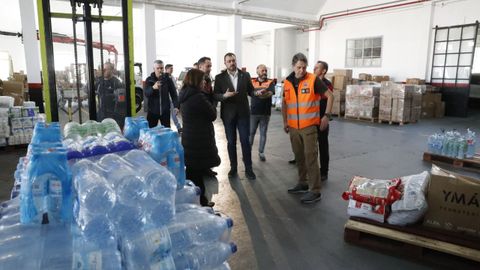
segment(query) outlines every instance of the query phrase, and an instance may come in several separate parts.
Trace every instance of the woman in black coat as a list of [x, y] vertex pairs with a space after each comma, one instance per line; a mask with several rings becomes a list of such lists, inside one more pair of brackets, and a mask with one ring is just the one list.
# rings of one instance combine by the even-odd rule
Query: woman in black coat
[[182, 144], [184, 148], [184, 152], [186, 168], [186, 177], [195, 183], [201, 189], [200, 202], [202, 206], [213, 206], [214, 202], [209, 202], [205, 195], [205, 187], [203, 179], [203, 175], [204, 171], [210, 168], [218, 166], [220, 162], [216, 145], [213, 123], [217, 116], [216, 109], [202, 91], [205, 83], [204, 78], [204, 73], [197, 69], [192, 69], [186, 74], [180, 94], [179, 100], [183, 123], [182, 140]]

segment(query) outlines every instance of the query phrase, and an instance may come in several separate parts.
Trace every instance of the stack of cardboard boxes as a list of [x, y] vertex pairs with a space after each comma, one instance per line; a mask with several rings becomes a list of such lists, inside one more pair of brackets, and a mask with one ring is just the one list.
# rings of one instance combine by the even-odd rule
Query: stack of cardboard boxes
[[387, 81], [389, 82], [382, 82], [382, 85], [380, 93], [380, 97], [379, 120], [400, 123], [417, 122], [421, 114], [421, 109], [422, 95], [420, 89], [413, 85], [400, 84]]
[[422, 108], [422, 118], [440, 118], [444, 116], [445, 114], [445, 102], [442, 102], [442, 94], [438, 92], [427, 92], [423, 95]]
[[23, 103], [23, 101], [27, 100], [26, 90], [28, 89], [27, 84], [27, 80], [26, 75], [25, 75], [21, 73], [14, 73], [9, 79], [8, 81], [3, 81], [3, 85], [2, 86], [3, 90], [1, 94], [1, 95], [6, 96], [10, 96], [14, 98], [15, 100], [15, 106], [21, 106]]
[[332, 110], [332, 114], [342, 116], [345, 114], [345, 103], [346, 89], [347, 85], [352, 84], [352, 73], [353, 73], [351, 69], [335, 69], [333, 75], [332, 81], [334, 89], [333, 93], [334, 101]]
[[439, 89], [433, 86], [429, 85], [425, 85], [425, 80], [417, 78], [409, 78], [406, 80], [406, 84], [410, 84], [415, 85], [419, 88], [423, 95], [422, 99], [421, 110], [421, 118], [442, 118], [445, 114], [445, 104], [442, 100], [442, 95], [439, 91]]
[[373, 85], [348, 85], [346, 92], [346, 106], [345, 117], [360, 118], [365, 119], [374, 120], [378, 118], [379, 110], [379, 103], [380, 87]]

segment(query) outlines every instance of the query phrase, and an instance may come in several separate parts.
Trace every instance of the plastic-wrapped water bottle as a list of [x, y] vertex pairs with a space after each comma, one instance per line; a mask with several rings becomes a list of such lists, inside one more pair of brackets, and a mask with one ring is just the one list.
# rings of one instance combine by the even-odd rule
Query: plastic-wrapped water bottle
[[206, 213], [213, 214], [216, 212], [210, 207], [204, 207], [197, 204], [188, 203], [185, 203], [181, 204], [177, 204], [175, 208], [177, 209], [175, 210], [177, 214], [180, 213], [191, 210], [194, 210], [205, 211]]
[[91, 120], [89, 120], [82, 124], [82, 128], [84, 129], [85, 135], [83, 136], [101, 136], [102, 134], [98, 132], [98, 128], [99, 124], [97, 121]]
[[135, 148], [135, 146], [129, 141], [118, 133], [119, 132], [113, 131], [115, 132], [110, 132], [104, 135], [103, 140], [104, 140], [108, 143], [107, 147], [110, 153], [111, 152], [117, 152], [130, 150]]
[[61, 137], [60, 126], [58, 122], [54, 122], [49, 124], [47, 124], [43, 122], [38, 122], [35, 126], [33, 132], [31, 143], [34, 144], [38, 144], [48, 142], [52, 143], [55, 142], [61, 142]]
[[177, 190], [175, 194], [175, 205], [189, 203], [196, 204], [200, 204], [200, 197], [201, 191], [199, 187], [195, 186], [186, 185], [184, 188]]
[[196, 246], [186, 251], [182, 251], [176, 252], [173, 256], [175, 264], [178, 269], [189, 269], [193, 270], [208, 269], [212, 269], [223, 264], [229, 257], [237, 251], [237, 246], [233, 243], [229, 243], [216, 242], [206, 245]]
[[18, 197], [2, 203], [1, 202], [0, 214], [0, 218], [7, 217], [11, 215], [16, 214], [20, 212], [20, 197], [19, 199]]
[[108, 215], [108, 218], [113, 221], [117, 235], [124, 237], [129, 237], [137, 234], [141, 232], [144, 228], [147, 221], [147, 218], [144, 211], [140, 207], [136, 206], [129, 206], [117, 203], [112, 210]]
[[122, 248], [125, 258], [127, 266], [127, 269], [151, 269], [149, 268], [143, 268], [156, 262], [159, 262], [168, 257], [169, 257], [171, 249], [171, 240], [167, 229], [163, 227], [156, 228], [143, 232], [131, 237], [124, 237], [122, 240]]
[[473, 158], [475, 154], [476, 150], [476, 137], [475, 132], [474, 132], [469, 129], [467, 130], [466, 141], [467, 145], [466, 158]]
[[82, 140], [82, 154], [86, 157], [98, 155], [103, 155], [109, 153], [109, 150], [107, 146], [110, 143], [101, 137], [95, 136], [88, 136]]
[[109, 154], [104, 156], [99, 160], [98, 165], [107, 172], [107, 178], [113, 185], [118, 197], [118, 200], [125, 205], [137, 205], [141, 200], [146, 198], [149, 191], [142, 179], [131, 165], [121, 157], [115, 154]]
[[74, 252], [73, 253], [73, 260], [72, 269], [85, 270], [94, 270], [98, 269], [109, 270], [116, 270], [121, 269], [121, 255], [117, 247], [117, 243], [114, 239], [110, 239], [104, 242], [101, 247], [97, 245], [77, 234], [74, 236], [73, 245]]
[[148, 129], [148, 121], [142, 116], [138, 116], [140, 117], [126, 117], [125, 119], [124, 136], [129, 140], [136, 143], [138, 141], [141, 129]]
[[225, 241], [230, 239], [230, 235], [233, 224], [233, 220], [229, 218], [225, 218], [205, 213], [188, 211], [186, 212], [180, 213], [175, 216], [175, 220], [167, 226], [169, 232], [172, 245], [172, 250], [177, 251], [184, 250], [193, 245], [213, 242], [216, 241]]
[[74, 139], [68, 138], [63, 141], [63, 145], [67, 148], [67, 157], [69, 160], [72, 159], [79, 159], [84, 157], [84, 155], [82, 152], [82, 145], [79, 143], [81, 142]]
[[465, 158], [466, 145], [466, 141], [462, 136], [458, 141], [457, 140], [458, 146], [457, 157], [455, 158], [461, 159]]
[[44, 148], [36, 146], [32, 148], [32, 154], [28, 170], [28, 182], [22, 185], [21, 208], [21, 219], [22, 223], [39, 223], [43, 222], [56, 223], [68, 222], [71, 220], [72, 208], [71, 179], [71, 174], [67, 162], [67, 156], [65, 148]]
[[64, 135], [65, 139], [71, 139], [75, 141], [82, 139], [81, 126], [79, 123], [75, 122], [68, 122], [64, 127]]
[[145, 213], [147, 220], [147, 225], [150, 227], [156, 227], [163, 226], [167, 224], [174, 218], [175, 214], [175, 210], [174, 203], [172, 199], [166, 199], [168, 198], [161, 199], [155, 198], [149, 195], [142, 203]]
[[138, 150], [132, 150], [122, 157], [139, 170], [142, 174], [145, 182], [150, 188], [154, 197], [161, 198], [169, 197], [173, 199], [177, 183], [175, 178], [168, 170], [161, 166], [152, 159], [146, 152]]
[[435, 139], [436, 135], [435, 134], [430, 136], [429, 137], [427, 142], [428, 146], [428, 152], [431, 153], [435, 153]]
[[101, 123], [101, 133], [103, 134], [107, 134], [111, 132], [114, 132], [118, 134], [121, 134], [121, 130], [119, 126], [115, 120], [111, 118], [105, 118], [107, 119], [103, 119]]

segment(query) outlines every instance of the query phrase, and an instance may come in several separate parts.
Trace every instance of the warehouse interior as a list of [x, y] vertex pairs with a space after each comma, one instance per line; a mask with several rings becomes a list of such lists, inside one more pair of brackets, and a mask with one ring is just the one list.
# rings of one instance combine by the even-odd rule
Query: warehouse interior
[[[210, 262], [212, 254], [189, 252], [167, 254], [172, 263], [146, 265], [141, 263], [135, 267], [123, 264], [130, 254], [120, 248], [122, 267], [118, 268], [105, 262], [97, 268], [75, 265], [75, 254], [72, 269], [434, 269], [480, 269], [480, 208], [476, 196], [480, 189], [480, 2], [473, 0], [304, 0], [295, 2], [258, 0], [147, 0], [68, 1], [64, 0], [16, 0], [4, 3], [0, 13], [0, 96], [10, 97], [0, 105], [0, 137], [0, 201], [12, 202], [22, 156], [31, 156], [38, 114], [47, 122], [59, 122], [61, 130], [76, 122], [80, 124], [97, 119], [99, 97], [95, 96], [93, 77], [103, 73], [105, 63], [113, 63], [114, 73], [125, 85], [126, 106], [120, 121], [115, 119], [126, 135], [123, 117], [148, 117], [146, 82], [158, 59], [172, 65], [179, 92], [185, 75], [203, 55], [211, 58], [211, 79], [226, 69], [225, 53], [235, 53], [238, 68], [256, 78], [259, 64], [266, 65], [268, 78], [277, 79], [271, 105], [265, 150], [266, 161], [259, 156], [260, 138], [256, 137], [250, 149], [256, 180], [249, 179], [243, 164], [238, 165], [238, 177], [230, 177], [229, 149], [220, 104], [216, 107], [217, 117], [213, 124], [220, 165], [212, 168], [218, 175], [204, 177], [206, 197], [215, 203], [213, 209], [218, 215], [234, 220], [228, 242], [235, 243], [235, 251], [220, 265]], [[300, 203], [300, 195], [287, 192], [299, 179], [290, 137], [284, 130], [285, 121], [282, 114], [284, 82], [293, 71], [292, 56], [301, 52], [308, 60], [307, 73], [313, 73], [317, 60], [329, 63], [325, 78], [332, 82], [333, 105], [329, 124], [328, 139], [330, 162], [327, 180], [321, 182], [321, 200], [311, 204]], [[423, 174], [426, 170], [428, 176], [421, 186], [421, 196], [413, 192], [414, 202], [428, 204], [415, 222], [400, 225], [388, 222], [396, 211], [408, 216], [408, 211], [396, 210], [394, 202], [407, 200], [407, 176]], [[353, 186], [354, 180], [362, 178], [372, 185], [384, 185], [373, 197], [386, 190], [385, 201], [390, 200], [390, 191], [402, 195], [391, 202], [374, 203], [360, 198], [361, 186]], [[0, 269], [6, 269], [24, 255], [8, 256], [9, 242], [0, 240]], [[458, 137], [454, 156], [437, 149], [434, 141], [440, 138], [445, 148], [449, 133]], [[0, 238], [8, 239], [11, 224], [6, 223], [6, 202], [0, 211]], [[178, 266], [180, 253], [185, 257], [197, 256], [191, 268]], [[27, 111], [31, 126], [16, 127], [16, 108], [23, 120]], [[41, 261], [34, 269], [64, 269], [61, 265], [48, 267]], [[242, 149], [240, 141], [235, 145], [240, 159]], [[86, 16], [85, 6], [91, 6], [91, 17]], [[182, 131], [172, 124], [175, 135]]]

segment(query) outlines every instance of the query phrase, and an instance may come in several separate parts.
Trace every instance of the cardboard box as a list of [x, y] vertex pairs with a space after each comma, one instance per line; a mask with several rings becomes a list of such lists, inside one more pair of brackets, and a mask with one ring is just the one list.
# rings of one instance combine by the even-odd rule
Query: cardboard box
[[15, 106], [19, 106], [23, 104], [24, 98], [24, 84], [20, 82], [14, 81], [4, 81], [3, 84], [3, 91], [5, 96], [10, 96], [14, 98], [15, 100], [14, 104]]
[[342, 76], [347, 77], [348, 80], [350, 80], [352, 79], [353, 71], [350, 69], [335, 69], [333, 70], [334, 76]]
[[425, 84], [425, 80], [417, 78], [408, 78], [407, 77], [406, 84], [419, 85], [423, 85]]
[[359, 80], [370, 81], [372, 80], [372, 75], [370, 74], [364, 73], [360, 73], [359, 76]]
[[346, 90], [342, 90], [334, 89], [333, 94], [334, 98], [334, 102], [341, 101], [345, 101], [346, 94]]
[[436, 93], [428, 92], [423, 95], [422, 100], [426, 102], [430, 102], [441, 103], [442, 99], [442, 94], [440, 93]]
[[441, 118], [445, 116], [445, 102], [439, 102], [441, 103], [436, 103], [435, 106], [435, 118]]
[[436, 104], [435, 102], [430, 102], [424, 101], [422, 102], [421, 113], [421, 118], [435, 118]]
[[428, 188], [427, 195], [428, 210], [424, 219], [424, 225], [455, 232], [467, 234], [480, 237], [480, 180], [448, 171], [432, 164], [431, 177]]
[[386, 76], [380, 75], [376, 75], [372, 77], [372, 81], [374, 81], [378, 83], [380, 83], [386, 81], [390, 81], [390, 78], [387, 74]]
[[334, 76], [334, 81], [333, 83], [334, 89], [342, 90], [346, 89], [346, 86], [350, 84], [351, 80], [352, 79], [345, 76], [341, 76], [338, 75]]

